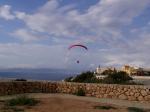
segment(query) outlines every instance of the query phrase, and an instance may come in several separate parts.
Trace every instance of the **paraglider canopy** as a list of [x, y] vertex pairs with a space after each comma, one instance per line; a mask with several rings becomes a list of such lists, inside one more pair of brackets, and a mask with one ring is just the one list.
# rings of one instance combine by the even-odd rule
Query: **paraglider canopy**
[[[75, 47], [78, 47], [83, 49], [88, 50], [88, 49], [85, 45], [79, 44], [74, 44], [68, 47], [69, 51], [70, 50]], [[75, 62], [78, 64], [81, 62], [78, 60]]]
[[68, 50], [69, 48], [69, 50], [73, 48], [74, 47], [81, 47], [87, 50], [89, 49], [85, 46], [81, 44], [75, 44], [70, 46], [69, 46]]

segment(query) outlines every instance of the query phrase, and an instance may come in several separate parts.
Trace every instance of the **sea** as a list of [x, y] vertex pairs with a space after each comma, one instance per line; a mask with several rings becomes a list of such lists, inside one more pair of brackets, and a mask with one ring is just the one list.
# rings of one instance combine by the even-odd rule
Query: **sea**
[[76, 71], [71, 70], [59, 69], [46, 69], [44, 68], [40, 69], [42, 68], [38, 69], [18, 69], [14, 68], [16, 69], [0, 69], [0, 77], [1, 81], [3, 79], [19, 79], [34, 80], [40, 80], [55, 81], [59, 81], [63, 80], [68, 77], [77, 75], [78, 73], [79, 75], [79, 70], [78, 72]]

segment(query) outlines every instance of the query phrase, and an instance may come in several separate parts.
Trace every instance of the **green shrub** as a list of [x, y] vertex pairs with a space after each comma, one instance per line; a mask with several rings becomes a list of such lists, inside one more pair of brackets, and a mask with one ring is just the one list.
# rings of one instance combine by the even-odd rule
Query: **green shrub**
[[38, 102], [38, 101], [32, 98], [26, 97], [28, 96], [22, 95], [24, 96], [19, 96], [13, 99], [9, 100], [6, 102], [8, 106], [21, 106], [26, 105], [33, 106], [37, 104]]
[[64, 80], [66, 82], [72, 82], [73, 77], [69, 77]]
[[97, 79], [94, 75], [91, 79], [87, 79], [83, 82], [86, 83], [102, 83], [102, 79]]
[[120, 84], [129, 82], [129, 81], [133, 79], [125, 72], [119, 71], [121, 72], [116, 72], [109, 74], [108, 75], [108, 76], [103, 79], [103, 83], [112, 84]]
[[78, 96], [85, 96], [85, 91], [82, 89], [78, 89], [76, 93], [74, 93]]
[[128, 107], [128, 111], [131, 112], [146, 112], [146, 111], [140, 108], [134, 107]]
[[98, 83], [103, 82], [99, 79], [97, 79], [93, 72], [87, 71], [89, 72], [84, 72], [79, 75], [77, 75], [77, 76], [73, 78], [74, 77], [69, 77], [64, 80], [66, 82], [73, 82], [86, 83]]
[[21, 109], [14, 107], [9, 110], [12, 110], [14, 112], [24, 112], [24, 109]]
[[103, 79], [97, 79], [94, 73], [89, 71], [88, 72], [84, 72], [79, 75], [78, 74], [75, 78], [71, 77], [65, 79], [66, 82], [72, 82], [87, 83], [99, 83], [114, 84], [123, 84], [138, 85], [136, 84], [140, 85], [140, 84], [129, 81], [133, 79], [125, 72], [121, 71], [117, 72], [114, 68], [114, 70], [108, 70], [104, 72], [105, 76], [107, 72], [107, 76]]
[[16, 79], [13, 81], [26, 81], [28, 80], [24, 79], [20, 78], [22, 79]]
[[94, 106], [94, 109], [102, 109], [106, 110], [113, 109], [117, 109], [115, 107], [109, 106]]
[[100, 74], [105, 75], [112, 74], [117, 72], [116, 69], [112, 70], [110, 69], [108, 69], [104, 71]]
[[1, 108], [0, 109], [1, 109], [0, 112], [24, 112], [24, 109], [22, 108], [16, 107], [12, 106], [14, 107], [10, 106], [5, 106]]
[[88, 72], [84, 72], [79, 75], [78, 75], [71, 81], [76, 82], [80, 82], [81, 83], [89, 81], [90, 79], [94, 77], [94, 73], [89, 71]]

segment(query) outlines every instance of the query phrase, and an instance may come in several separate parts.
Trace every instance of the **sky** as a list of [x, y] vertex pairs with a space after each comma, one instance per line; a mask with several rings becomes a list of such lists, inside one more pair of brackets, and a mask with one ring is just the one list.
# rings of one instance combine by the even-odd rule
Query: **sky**
[[[145, 67], [149, 68], [150, 66], [150, 20], [150, 0], [23, 0], [0, 0], [0, 68], [47, 68], [70, 69], [78, 69], [82, 70], [95, 68], [100, 65], [103, 66], [111, 66], [120, 67], [126, 64], [134, 66]], [[88, 47], [88, 51], [81, 48], [74, 48], [68, 51], [68, 47], [74, 44], [80, 44], [84, 45]], [[75, 63], [78, 59], [81, 63]]]

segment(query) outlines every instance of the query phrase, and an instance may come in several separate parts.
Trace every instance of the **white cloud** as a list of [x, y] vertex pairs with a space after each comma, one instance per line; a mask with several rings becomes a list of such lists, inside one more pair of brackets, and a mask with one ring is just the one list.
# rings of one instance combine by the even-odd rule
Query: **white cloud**
[[25, 41], [23, 42], [27, 42], [36, 41], [40, 39], [44, 39], [48, 37], [44, 36], [42, 36], [37, 34], [36, 32], [27, 30], [28, 29], [19, 29], [10, 34], [13, 36], [19, 39]]
[[[68, 6], [61, 7], [59, 6], [59, 2], [56, 0], [51, 0], [53, 1], [48, 1], [45, 5], [39, 8], [36, 12], [32, 14], [28, 14], [23, 12], [17, 12], [17, 17], [25, 22], [28, 28], [40, 32], [45, 32], [56, 37], [69, 37], [80, 38], [85, 37], [84, 39], [88, 38], [88, 40], [93, 38], [89, 37], [94, 37], [107, 43], [122, 37], [121, 31], [122, 33], [121, 27], [129, 25], [133, 20], [136, 17], [147, 7], [150, 5], [150, 1], [148, 0], [140, 1], [142, 0], [134, 0], [130, 1], [125, 0], [119, 1], [121, 0], [100, 0], [97, 4], [90, 7], [85, 13], [81, 13], [77, 10], [68, 5]], [[135, 5], [134, 4], [138, 2], [138, 3], [139, 4]]]
[[[150, 1], [148, 0], [142, 0], [144, 1], [138, 0], [131, 0], [133, 1], [127, 0], [102, 0], [96, 5], [91, 7], [88, 11], [87, 16], [90, 16], [86, 19], [91, 18], [91, 21], [95, 20], [99, 23], [103, 25], [113, 26], [114, 27], [120, 25], [124, 25], [128, 24], [132, 21], [134, 17], [138, 16], [144, 9], [150, 5]], [[135, 3], [139, 3], [135, 5], [134, 5]], [[96, 22], [95, 23], [96, 25]]]
[[65, 56], [66, 51], [64, 47], [65, 46], [59, 45], [51, 46], [35, 44], [24, 44], [11, 43], [7, 44], [0, 44], [0, 54], [4, 54], [2, 55], [0, 55], [0, 59], [1, 61], [0, 66], [7, 67], [20, 67], [20, 64], [22, 68], [24, 64], [25, 66], [23, 67], [29, 67], [27, 66], [34, 67], [38, 67], [38, 68], [42, 67], [59, 68], [65, 68], [66, 66], [64, 60], [63, 60]]
[[12, 14], [11, 10], [11, 6], [7, 5], [3, 5], [5, 6], [0, 6], [0, 18], [3, 18], [7, 20], [11, 20], [15, 18], [16, 17]]
[[14, 13], [15, 13], [16, 18], [20, 19], [24, 19], [26, 17], [26, 13], [24, 12], [15, 11]]
[[[134, 20], [134, 18], [138, 17], [146, 8], [150, 6], [150, 0], [101, 0], [96, 4], [92, 6], [88, 9], [85, 12], [81, 13], [71, 5], [61, 7], [58, 0], [52, 0], [47, 2], [44, 6], [39, 7], [37, 11], [31, 14], [25, 13], [26, 12], [14, 11], [14, 13], [16, 18], [24, 22], [26, 26], [24, 28], [14, 31], [12, 35], [26, 42], [34, 41], [48, 37], [43, 36], [41, 38], [40, 34], [48, 34], [51, 39], [53, 40], [53, 44], [50, 46], [42, 45], [29, 45], [28, 48], [26, 44], [24, 45], [12, 45], [12, 48], [14, 48], [15, 53], [19, 53], [19, 55], [16, 59], [11, 59], [16, 61], [15, 63], [19, 65], [28, 65], [52, 66], [54, 67], [63, 66], [64, 63], [71, 67], [78, 67], [73, 60], [76, 59], [76, 56], [79, 56], [84, 63], [83, 65], [81, 64], [83, 67], [99, 65], [113, 65], [134, 64], [144, 66], [150, 66], [149, 62], [150, 58], [149, 59], [150, 38], [149, 40], [150, 32], [149, 24], [143, 28], [135, 29], [133, 30], [130, 26]], [[88, 43], [95, 44], [91, 51], [88, 51], [88, 56], [83, 53], [81, 57], [79, 52], [75, 52], [71, 54], [71, 58], [65, 55], [67, 47], [71, 42]], [[28, 61], [24, 61], [20, 63], [15, 60], [21, 56], [22, 53], [24, 60], [30, 60]], [[129, 37], [124, 36], [124, 28], [128, 28], [133, 32], [125, 32]], [[8, 45], [6, 45], [6, 51], [9, 50]], [[10, 12], [10, 6], [7, 11]], [[65, 57], [67, 61], [65, 63]], [[50, 59], [51, 63], [48, 63]], [[103, 50], [98, 50], [101, 48]], [[34, 58], [37, 56], [39, 58]], [[55, 46], [52, 45], [56, 44]]]

